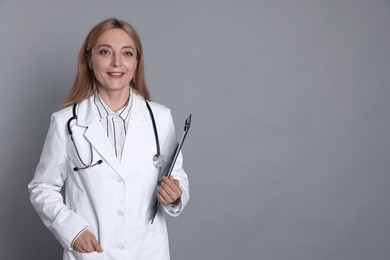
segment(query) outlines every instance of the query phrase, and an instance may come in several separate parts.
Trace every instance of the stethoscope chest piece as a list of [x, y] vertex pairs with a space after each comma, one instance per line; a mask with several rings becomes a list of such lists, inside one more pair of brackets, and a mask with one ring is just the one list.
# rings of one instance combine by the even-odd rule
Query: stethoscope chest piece
[[154, 132], [155, 139], [156, 145], [156, 153], [153, 157], [153, 163], [155, 167], [160, 168], [164, 165], [164, 161], [161, 155], [160, 150], [159, 139], [156, 125], [153, 113], [151, 108], [148, 102], [145, 100], [146, 105], [149, 112], [152, 123], [153, 128]]
[[160, 168], [164, 165], [164, 161], [161, 155], [155, 154], [153, 157], [153, 163], [155, 167]]

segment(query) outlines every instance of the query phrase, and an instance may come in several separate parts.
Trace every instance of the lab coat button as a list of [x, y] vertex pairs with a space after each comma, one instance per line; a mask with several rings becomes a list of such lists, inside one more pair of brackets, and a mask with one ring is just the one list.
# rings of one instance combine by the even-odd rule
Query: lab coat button
[[119, 248], [119, 249], [123, 251], [124, 249], [125, 251], [125, 246], [124, 245], [120, 245]]
[[118, 216], [123, 216], [123, 211], [119, 210], [118, 209], [118, 213], [117, 211]]

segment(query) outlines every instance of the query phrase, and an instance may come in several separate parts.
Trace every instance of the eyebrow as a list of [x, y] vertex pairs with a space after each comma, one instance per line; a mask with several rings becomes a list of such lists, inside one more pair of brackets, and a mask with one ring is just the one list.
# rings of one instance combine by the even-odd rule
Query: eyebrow
[[[102, 44], [96, 47], [100, 48], [103, 47], [107, 47], [112, 48], [112, 46], [108, 44]], [[124, 46], [120, 49], [124, 49], [129, 48], [135, 50], [135, 48], [129, 45], [130, 46]]]

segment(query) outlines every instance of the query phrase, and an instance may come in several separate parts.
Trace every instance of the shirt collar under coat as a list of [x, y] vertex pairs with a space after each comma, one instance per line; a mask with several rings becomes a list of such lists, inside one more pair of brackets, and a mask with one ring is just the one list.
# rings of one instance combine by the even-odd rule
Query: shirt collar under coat
[[[77, 109], [77, 124], [81, 126], [88, 126], [96, 120], [100, 120], [100, 116], [96, 109], [96, 106], [94, 102], [94, 94], [92, 96], [78, 104]], [[132, 109], [130, 121], [137, 122], [147, 120], [149, 116], [147, 108], [145, 102], [144, 98], [136, 93], [136, 91], [132, 90], [131, 93], [135, 96], [131, 99], [133, 103], [131, 109]]]
[[128, 101], [127, 101], [125, 106], [119, 110], [115, 112], [114, 112], [106, 105], [104, 101], [101, 97], [98, 91], [95, 92], [94, 97], [94, 101], [96, 112], [99, 114], [100, 120], [107, 117], [117, 117], [121, 118], [124, 122], [129, 122], [129, 117], [131, 109], [133, 102], [134, 93], [132, 89], [131, 90], [130, 88]]

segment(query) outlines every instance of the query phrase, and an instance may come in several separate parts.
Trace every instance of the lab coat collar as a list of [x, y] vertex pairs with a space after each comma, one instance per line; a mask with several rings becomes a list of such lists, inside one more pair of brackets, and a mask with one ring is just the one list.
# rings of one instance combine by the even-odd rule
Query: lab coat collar
[[[93, 108], [93, 96], [85, 100], [78, 105], [77, 114], [77, 125], [87, 128], [84, 135], [105, 161], [120, 175], [120, 165], [119, 161], [116, 157], [111, 144], [108, 138], [103, 138], [105, 134], [99, 119], [100, 118]], [[126, 136], [125, 144], [123, 148], [125, 152], [129, 146], [132, 148], [136, 138], [133, 133], [130, 133], [132, 128], [134, 130], [138, 129], [139, 123], [147, 120], [150, 116], [143, 98], [135, 93], [133, 101], [132, 111], [130, 112], [129, 127], [128, 133]]]

